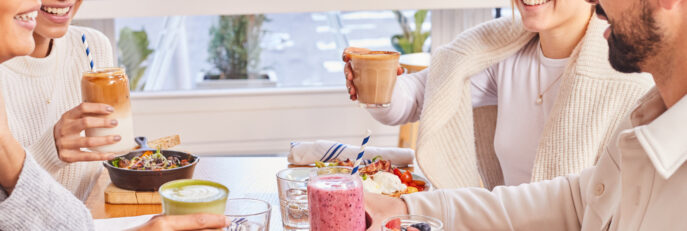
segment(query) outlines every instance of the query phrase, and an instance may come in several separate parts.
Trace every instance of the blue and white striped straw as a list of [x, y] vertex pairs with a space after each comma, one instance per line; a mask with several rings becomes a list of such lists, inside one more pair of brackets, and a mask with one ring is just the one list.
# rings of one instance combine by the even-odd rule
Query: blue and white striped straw
[[371, 134], [371, 132], [368, 128], [366, 135], [367, 136], [363, 139], [359, 154], [358, 155], [356, 159], [354, 167], [351, 173], [353, 175], [357, 173], [360, 165], [362, 161], [362, 158], [364, 154], [366, 146], [369, 141]]
[[87, 42], [85, 34], [86, 33], [82, 34], [82, 42], [84, 46], [86, 53], [90, 63], [89, 62], [91, 70], [91, 71], [95, 71], [96, 67], [95, 66], [94, 61], [92, 57], [92, 53]]

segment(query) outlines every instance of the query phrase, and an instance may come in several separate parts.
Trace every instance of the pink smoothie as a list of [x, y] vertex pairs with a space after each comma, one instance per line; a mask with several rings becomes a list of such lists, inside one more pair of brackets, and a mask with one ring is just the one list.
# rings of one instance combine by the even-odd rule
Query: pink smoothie
[[308, 185], [308, 199], [310, 215], [310, 230], [317, 231], [361, 231], [365, 230], [365, 215], [363, 201], [363, 191], [362, 184], [358, 176], [335, 174], [337, 175], [325, 175], [312, 177]]

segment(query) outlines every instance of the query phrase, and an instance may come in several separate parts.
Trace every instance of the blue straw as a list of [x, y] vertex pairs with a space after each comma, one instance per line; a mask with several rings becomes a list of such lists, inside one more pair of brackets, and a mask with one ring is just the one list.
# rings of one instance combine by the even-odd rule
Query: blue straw
[[84, 46], [87, 56], [88, 57], [91, 71], [95, 71], [95, 66], [94, 61], [92, 57], [92, 53], [87, 42], [85, 34], [86, 33], [82, 34], [82, 42]]
[[367, 136], [363, 139], [360, 151], [356, 159], [354, 167], [351, 173], [353, 175], [357, 173], [359, 169], [360, 163], [361, 165], [363, 154], [364, 156], [365, 149], [369, 141], [371, 134], [371, 132], [368, 128], [366, 135]]

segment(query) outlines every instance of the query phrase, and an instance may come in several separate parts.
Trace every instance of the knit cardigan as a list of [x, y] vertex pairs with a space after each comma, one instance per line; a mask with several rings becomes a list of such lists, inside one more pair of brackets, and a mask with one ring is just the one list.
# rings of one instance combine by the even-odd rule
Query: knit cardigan
[[[537, 34], [525, 30], [520, 19], [502, 18], [485, 23], [461, 34], [453, 41], [437, 50], [433, 55], [424, 95], [425, 101], [421, 114], [416, 158], [419, 166], [430, 181], [438, 188], [449, 188], [479, 186], [490, 188], [503, 183], [503, 177], [493, 146], [497, 111], [495, 107], [473, 108], [471, 101], [470, 77], [513, 55], [533, 39], [537, 39]], [[560, 91], [541, 135], [532, 172], [532, 181], [548, 180], [558, 176], [576, 173], [594, 164], [622, 117], [632, 109], [637, 101], [653, 84], [650, 74], [623, 74], [613, 70], [608, 61], [608, 45], [602, 34], [609, 24], [593, 16], [581, 41], [573, 51], [562, 77]]]

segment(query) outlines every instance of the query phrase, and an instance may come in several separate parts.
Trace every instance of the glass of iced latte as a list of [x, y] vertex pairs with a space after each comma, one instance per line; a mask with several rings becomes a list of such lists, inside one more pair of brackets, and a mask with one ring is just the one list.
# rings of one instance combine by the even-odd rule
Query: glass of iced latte
[[132, 151], [136, 146], [134, 139], [133, 126], [128, 79], [123, 68], [102, 68], [94, 71], [84, 72], [81, 84], [83, 101], [91, 103], [101, 103], [109, 105], [114, 108], [114, 112], [106, 117], [110, 119], [117, 119], [118, 125], [113, 128], [90, 128], [86, 130], [86, 137], [95, 137], [113, 135], [121, 135], [121, 141], [108, 145], [89, 148], [94, 151], [118, 153]]
[[357, 91], [358, 102], [363, 106], [373, 108], [384, 107], [388, 107], [390, 103], [397, 76], [399, 64], [400, 53], [389, 51], [371, 51], [362, 53], [349, 53], [350, 61], [354, 76], [353, 83]]

